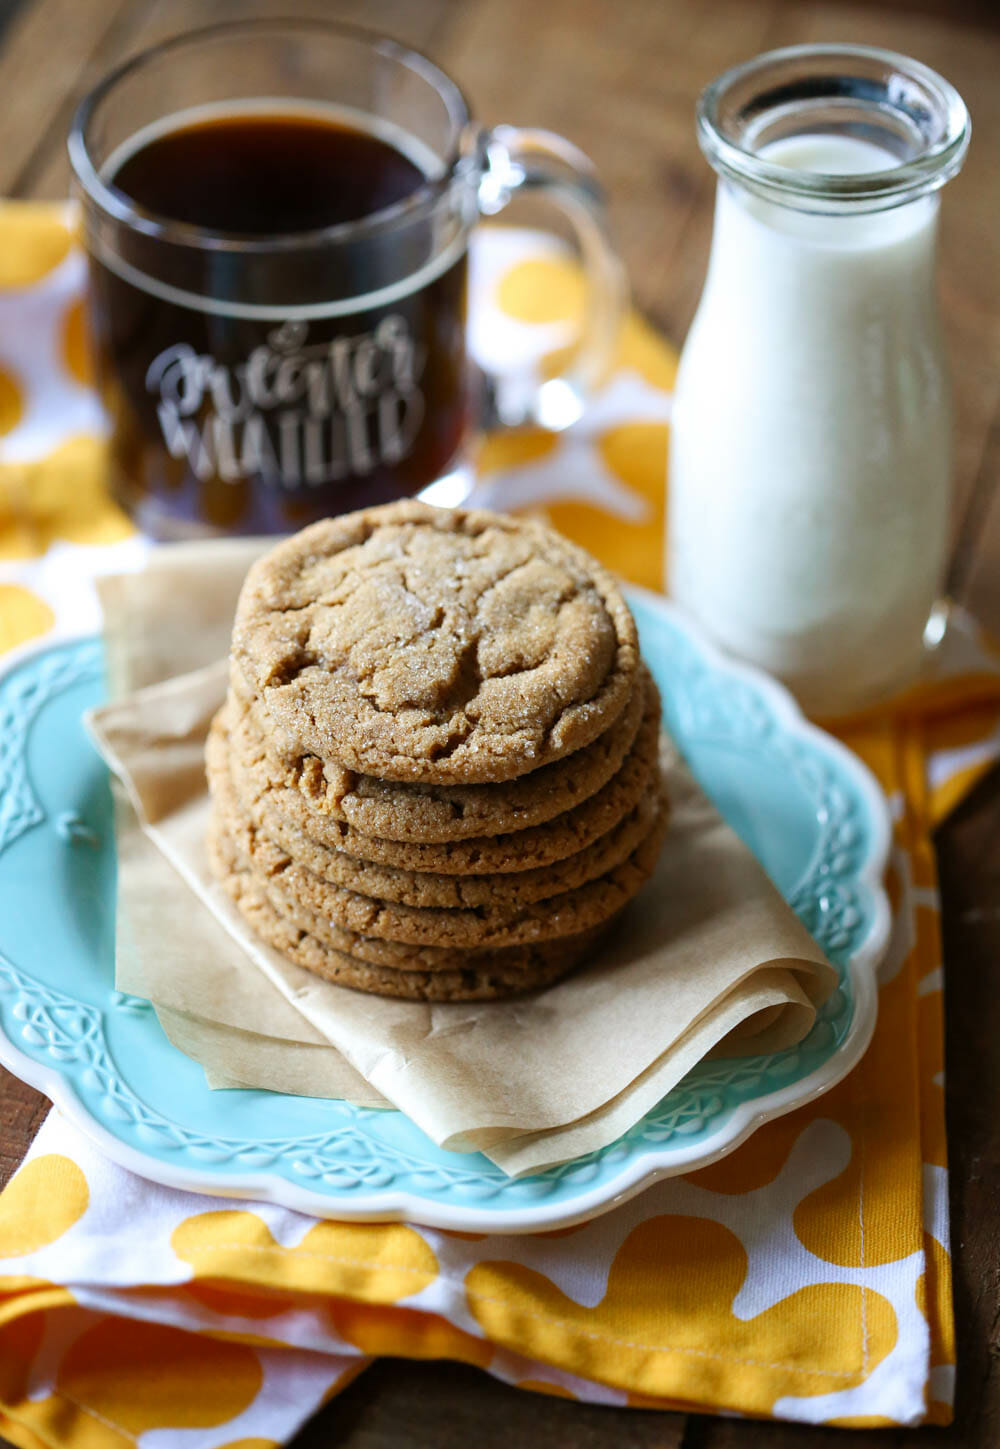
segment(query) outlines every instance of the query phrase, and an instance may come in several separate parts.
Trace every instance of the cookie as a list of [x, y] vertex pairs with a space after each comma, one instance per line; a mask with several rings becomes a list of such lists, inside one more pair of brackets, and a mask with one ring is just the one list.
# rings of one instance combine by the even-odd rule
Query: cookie
[[[281, 840], [286, 824], [325, 849], [341, 851], [355, 858], [403, 870], [454, 875], [482, 875], [538, 869], [578, 853], [621, 822], [653, 784], [657, 763], [660, 714], [659, 695], [649, 679], [641, 727], [619, 770], [593, 796], [548, 822], [511, 833], [438, 843], [400, 842], [369, 836], [342, 821], [312, 811], [297, 790], [286, 787], [261, 787], [261, 772], [253, 770], [254, 761], [261, 759], [262, 745], [239, 726], [230, 738], [230, 769], [241, 806], [261, 832]], [[228, 708], [213, 727], [214, 732], [227, 729]], [[491, 787], [505, 792], [510, 786]]]
[[417, 946], [364, 935], [343, 929], [300, 906], [291, 920], [270, 882], [254, 875], [248, 863], [240, 857], [232, 840], [214, 817], [208, 832], [209, 856], [216, 876], [239, 875], [266, 899], [270, 910], [290, 921], [297, 929], [317, 938], [323, 932], [323, 943], [363, 963], [398, 970], [412, 970], [424, 972], [459, 971], [485, 957], [491, 966], [498, 961], [509, 970], [533, 968], [557, 949], [558, 940], [544, 943], [529, 943], [496, 949], [474, 950], [444, 946]]
[[604, 875], [584, 885], [538, 901], [494, 903], [469, 909], [416, 907], [377, 898], [321, 879], [259, 832], [239, 810], [228, 773], [214, 761], [209, 775], [217, 821], [255, 877], [267, 882], [269, 894], [293, 921], [302, 907], [324, 924], [315, 928], [320, 940], [327, 940], [326, 922], [341, 930], [415, 945], [487, 948], [527, 943], [578, 933], [607, 921], [637, 892], [654, 867], [665, 831], [668, 811], [659, 781], [653, 808], [644, 822], [646, 831], [630, 855]]
[[[274, 793], [274, 803], [308, 832], [310, 820], [318, 813], [347, 823], [363, 835], [400, 842], [436, 843], [510, 832], [539, 824], [569, 810], [601, 789], [616, 773], [635, 741], [647, 702], [647, 691], [656, 689], [644, 665], [623, 711], [591, 745], [504, 785], [440, 786], [384, 781], [311, 756], [289, 755], [282, 731], [262, 713], [260, 706], [230, 699], [234, 749], [255, 791]], [[286, 793], [290, 788], [303, 797], [304, 805]]]
[[614, 922], [572, 937], [510, 950], [445, 953], [447, 959], [428, 968], [426, 951], [410, 950], [409, 967], [373, 964], [326, 943], [292, 923], [273, 905], [266, 891], [237, 857], [226, 839], [210, 832], [208, 846], [214, 874], [257, 936], [299, 966], [335, 984], [366, 992], [409, 1000], [452, 1002], [496, 999], [540, 989], [565, 976], [594, 950]]
[[[505, 901], [528, 903], [581, 886], [624, 862], [648, 831], [657, 807], [655, 797], [648, 794], [614, 827], [583, 849], [552, 865], [521, 871], [463, 876], [409, 871], [365, 861], [318, 844], [292, 825], [277, 818], [257, 827], [279, 850], [323, 880], [373, 897], [418, 907], [473, 908]], [[210, 779], [228, 769], [232, 786], [225, 731], [221, 728], [213, 731], [207, 750], [207, 763]], [[252, 809], [246, 812], [251, 823], [257, 823]], [[234, 792], [234, 807], [244, 806]]]
[[592, 743], [622, 711], [634, 685], [639, 656], [634, 622], [615, 582], [587, 553], [538, 523], [478, 511], [437, 509], [409, 500], [317, 522], [270, 551], [250, 569], [238, 602], [231, 654], [231, 684], [239, 698], [260, 704], [298, 753], [331, 760], [377, 778], [453, 785], [503, 782], [528, 773]]

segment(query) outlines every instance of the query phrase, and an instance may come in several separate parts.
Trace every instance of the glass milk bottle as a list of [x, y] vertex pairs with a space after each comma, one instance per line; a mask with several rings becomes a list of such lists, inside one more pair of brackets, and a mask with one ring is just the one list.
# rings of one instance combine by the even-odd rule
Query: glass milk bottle
[[969, 115], [954, 88], [925, 66], [890, 52], [854, 46], [800, 46], [764, 55], [723, 75], [705, 90], [698, 107], [699, 144], [719, 176], [712, 248], [702, 299], [681, 356], [671, 434], [667, 568], [670, 592], [721, 645], [784, 679], [808, 712], [826, 716], [865, 707], [908, 684], [920, 670], [925, 626], [941, 585], [945, 565], [951, 462], [951, 416], [948, 379], [935, 293], [935, 252], [940, 186], [958, 171], [969, 143]]

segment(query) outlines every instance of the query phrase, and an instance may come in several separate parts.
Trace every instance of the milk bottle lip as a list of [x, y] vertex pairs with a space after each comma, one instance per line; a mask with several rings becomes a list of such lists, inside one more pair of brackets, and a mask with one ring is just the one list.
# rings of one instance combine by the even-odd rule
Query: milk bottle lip
[[[857, 45], [800, 45], [768, 52], [721, 74], [700, 94], [696, 112], [699, 144], [711, 165], [721, 175], [764, 198], [803, 211], [834, 214], [887, 210], [937, 189], [960, 170], [968, 147], [972, 124], [963, 100], [949, 82], [924, 64], [888, 49]], [[900, 155], [900, 162], [885, 170], [835, 174], [794, 169], [762, 158], [757, 150], [776, 138], [812, 132], [859, 136]]]

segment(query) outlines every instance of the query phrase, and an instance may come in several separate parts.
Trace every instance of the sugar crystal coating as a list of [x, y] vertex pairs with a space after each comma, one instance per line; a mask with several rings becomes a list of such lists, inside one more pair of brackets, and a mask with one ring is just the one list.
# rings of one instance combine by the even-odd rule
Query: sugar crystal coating
[[587, 745], [620, 713], [632, 689], [639, 659], [634, 622], [612, 578], [583, 551], [543, 526], [479, 511], [443, 510], [408, 501], [316, 523], [272, 550], [251, 569], [240, 596], [233, 638], [232, 675], [236, 695], [257, 699], [291, 744], [308, 753], [387, 780], [420, 780], [443, 784], [498, 782], [515, 778]]

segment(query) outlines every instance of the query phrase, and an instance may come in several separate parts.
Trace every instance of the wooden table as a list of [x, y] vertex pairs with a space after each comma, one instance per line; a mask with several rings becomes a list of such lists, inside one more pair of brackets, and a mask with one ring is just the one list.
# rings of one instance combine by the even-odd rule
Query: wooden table
[[[605, 180], [638, 305], [671, 337], [682, 340], [700, 293], [710, 233], [714, 179], [694, 143], [693, 108], [700, 87], [724, 67], [764, 49], [799, 42], [846, 39], [889, 46], [929, 62], [955, 82], [974, 115], [974, 139], [966, 170], [947, 192], [943, 218], [942, 283], [959, 406], [952, 583], [954, 592], [1000, 633], [1000, 508], [993, 489], [1000, 462], [1000, 9], [995, 0], [889, 0], [862, 6], [821, 0], [293, 0], [288, 12], [346, 19], [388, 31], [430, 52], [461, 81], [482, 120], [537, 124], [560, 130], [590, 152]], [[915, 1445], [994, 1449], [1000, 1440], [1000, 971], [1000, 772], [995, 772], [938, 834], [948, 986], [948, 1126], [952, 1163], [952, 1229], [959, 1350], [957, 1423], [949, 1430], [842, 1432], [708, 1417], [593, 1408], [517, 1392], [463, 1366], [384, 1361], [371, 1368], [299, 1435], [296, 1448], [386, 1449], [557, 1445], [581, 1449], [810, 1449], [849, 1442], [860, 1449]], [[59, 197], [67, 191], [64, 136], [77, 99], [112, 63], [143, 45], [191, 25], [282, 8], [276, 0], [0, 0], [1, 195]], [[0, 1087], [0, 1178], [12, 1173], [46, 1112], [45, 1099], [4, 1074]]]

